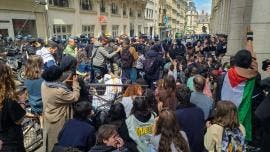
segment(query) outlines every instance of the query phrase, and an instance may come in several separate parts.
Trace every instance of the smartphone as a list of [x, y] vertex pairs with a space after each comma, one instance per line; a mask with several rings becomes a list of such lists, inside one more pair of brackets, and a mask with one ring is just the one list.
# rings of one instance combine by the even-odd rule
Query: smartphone
[[268, 58], [266, 61], [265, 59], [262, 63], [262, 70], [265, 71], [266, 71], [270, 64], [270, 60]]

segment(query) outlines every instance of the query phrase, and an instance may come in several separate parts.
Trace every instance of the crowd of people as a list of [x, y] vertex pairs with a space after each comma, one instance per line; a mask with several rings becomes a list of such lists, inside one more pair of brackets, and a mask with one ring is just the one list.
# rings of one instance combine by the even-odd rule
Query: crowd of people
[[[4, 63], [0, 62], [0, 151], [9, 152], [25, 152], [24, 139], [21, 124], [26, 114], [25, 107], [30, 106], [33, 114], [38, 116], [43, 133], [43, 143], [42, 152], [63, 152], [67, 151], [90, 152], [203, 152], [243, 152], [252, 150], [265, 152], [270, 151], [270, 135], [269, 94], [266, 94], [270, 86], [269, 77], [261, 81], [256, 58], [253, 48], [253, 34], [250, 30], [247, 34], [246, 48], [238, 51], [235, 55], [230, 58], [230, 62], [223, 62], [222, 58], [226, 53], [226, 36], [209, 35], [189, 41], [182, 39], [168, 39], [161, 41], [156, 37], [152, 39], [148, 39], [143, 36], [136, 38], [130, 38], [124, 35], [114, 38], [103, 35], [98, 38], [91, 37], [88, 43], [84, 44], [76, 37], [70, 37], [65, 48], [53, 39], [47, 42], [38, 41], [34, 44], [39, 44], [34, 54], [28, 54], [25, 66], [25, 79], [23, 83], [24, 91], [19, 92], [11, 69]], [[267, 61], [265, 70], [270, 76], [270, 66]], [[102, 87], [106, 91], [99, 91]]]

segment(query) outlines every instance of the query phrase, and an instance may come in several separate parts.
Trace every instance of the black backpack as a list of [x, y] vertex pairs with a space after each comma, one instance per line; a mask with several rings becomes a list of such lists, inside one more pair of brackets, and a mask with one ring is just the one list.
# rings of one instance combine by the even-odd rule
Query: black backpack
[[130, 47], [129, 47], [125, 49], [124, 49], [121, 54], [122, 69], [123, 68], [131, 68], [133, 64], [134, 60], [134, 59], [131, 53], [130, 52]]
[[156, 59], [154, 57], [152, 58], [146, 58], [143, 62], [143, 69], [145, 73], [145, 74], [150, 75], [155, 73], [157, 69], [156, 66], [157, 68]]

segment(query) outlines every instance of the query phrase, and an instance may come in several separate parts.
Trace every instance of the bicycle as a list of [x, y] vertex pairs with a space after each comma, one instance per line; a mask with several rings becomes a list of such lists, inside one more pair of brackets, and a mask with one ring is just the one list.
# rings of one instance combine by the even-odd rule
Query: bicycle
[[43, 141], [43, 133], [41, 128], [39, 119], [38, 115], [33, 114], [31, 113], [27, 113], [25, 120], [23, 122], [23, 130], [24, 142], [25, 148], [27, 152], [33, 152], [42, 146]]

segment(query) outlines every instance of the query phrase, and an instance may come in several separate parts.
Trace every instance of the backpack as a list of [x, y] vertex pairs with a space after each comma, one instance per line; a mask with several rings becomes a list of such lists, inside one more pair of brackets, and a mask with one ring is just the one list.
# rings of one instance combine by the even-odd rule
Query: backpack
[[130, 47], [128, 47], [128, 48], [123, 50], [121, 54], [122, 69], [123, 68], [131, 68], [133, 64], [134, 60], [133, 56], [130, 52]]
[[222, 141], [222, 147], [221, 152], [246, 152], [245, 145], [245, 139], [243, 135], [243, 134], [239, 128], [229, 129], [230, 128], [226, 128], [223, 130]]
[[155, 73], [156, 71], [156, 64], [155, 60], [156, 62], [155, 58], [146, 58], [143, 62], [143, 69], [145, 73], [145, 74], [150, 75]]

